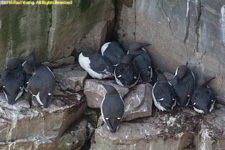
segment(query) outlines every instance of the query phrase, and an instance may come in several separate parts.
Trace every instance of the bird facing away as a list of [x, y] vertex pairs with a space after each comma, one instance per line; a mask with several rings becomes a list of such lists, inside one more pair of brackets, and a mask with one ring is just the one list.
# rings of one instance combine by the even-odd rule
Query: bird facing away
[[211, 80], [215, 78], [215, 77], [207, 79], [205, 78], [201, 78], [197, 81], [197, 85], [194, 90], [193, 94], [191, 98], [191, 103], [195, 111], [199, 113], [209, 113], [213, 110], [215, 102], [215, 99], [213, 90], [209, 87], [207, 85]]
[[114, 41], [112, 42], [108, 42], [104, 44], [101, 48], [101, 55], [106, 57], [114, 66], [118, 65], [121, 61], [124, 55], [125, 55], [123, 50], [120, 46], [118, 42]]
[[161, 73], [159, 73], [157, 77], [157, 81], [154, 85], [152, 91], [152, 95], [154, 103], [157, 108], [162, 111], [169, 111], [173, 109], [176, 104], [176, 95], [174, 90], [171, 84], [167, 80], [165, 76]]
[[82, 52], [79, 55], [79, 60], [78, 60], [80, 65], [84, 70], [88, 72], [88, 73], [92, 78], [103, 79], [111, 77], [113, 77], [113, 73], [114, 69], [113, 65], [111, 63], [106, 57], [102, 56], [93, 50], [92, 48], [86, 47], [87, 48], [82, 48], [78, 51]]
[[121, 63], [116, 66], [115, 69], [114, 74], [117, 84], [119, 84], [121, 86], [128, 87], [128, 88], [132, 87], [136, 85], [139, 79], [140, 74], [138, 69], [136, 68], [132, 62], [134, 56], [130, 54], [126, 55], [125, 55], [121, 61]]
[[195, 77], [192, 71], [185, 65], [180, 65], [176, 70], [176, 72], [171, 82], [171, 84], [172, 84], [176, 94], [177, 94], [177, 104], [182, 107], [184, 107], [188, 105], [190, 101], [194, 88], [195, 84]]
[[25, 73], [23, 70], [22, 65], [20, 61], [21, 60], [17, 58], [13, 58], [8, 62], [7, 66], [2, 75], [3, 92], [8, 103], [9, 104], [13, 105], [22, 95], [24, 90], [25, 82]]
[[133, 54], [137, 55], [138, 54], [133, 60], [134, 65], [138, 68], [140, 72], [140, 76], [142, 80], [142, 81], [147, 82], [151, 82], [152, 74], [153, 76], [152, 66], [152, 62], [150, 57], [148, 53], [144, 48], [145, 47], [150, 45], [152, 44], [146, 43], [134, 42], [129, 46], [129, 50], [128, 52], [129, 54]]
[[27, 74], [31, 74], [32, 75], [28, 82], [27, 88], [28, 92], [28, 100], [31, 108], [32, 106], [32, 95], [36, 97], [36, 99], [40, 105], [42, 105], [46, 108], [50, 105], [52, 100], [53, 94], [56, 84], [55, 77], [53, 73], [49, 68], [42, 64], [38, 62], [34, 61], [34, 52], [30, 54], [25, 64], [24, 65], [24, 69]]
[[101, 113], [103, 120], [106, 124], [108, 129], [112, 132], [115, 133], [117, 129], [118, 128], [124, 114], [124, 103], [122, 98], [115, 88], [112, 86], [111, 85], [107, 85], [103, 84], [107, 92], [102, 101], [101, 106]]

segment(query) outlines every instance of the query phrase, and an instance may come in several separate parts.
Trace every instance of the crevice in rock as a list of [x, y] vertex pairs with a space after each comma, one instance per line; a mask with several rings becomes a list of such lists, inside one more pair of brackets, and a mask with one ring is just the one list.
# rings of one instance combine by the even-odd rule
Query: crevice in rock
[[197, 23], [196, 28], [197, 39], [196, 52], [200, 51], [199, 50], [199, 46], [200, 32], [200, 21], [202, 13], [201, 6], [202, 8], [201, 1], [202, 0], [200, 0], [197, 7], [198, 7], [198, 16], [197, 21], [196, 25]]
[[189, 4], [189, 0], [187, 0], [187, 9], [186, 16], [187, 20], [186, 18], [187, 22], [186, 31], [185, 29], [186, 32], [185, 33], [184, 44], [186, 44], [187, 38], [188, 40], [189, 32], [190, 21], [190, 17]]
[[200, 59], [200, 62], [198, 62], [202, 64], [203, 59], [206, 54], [206, 50], [205, 50]]
[[217, 93], [216, 92], [216, 96], [218, 96], [222, 88], [222, 86], [224, 81], [224, 77], [222, 75], [222, 80], [221, 85]]
[[48, 6], [50, 15], [50, 21], [49, 19], [50, 22], [48, 34], [47, 43], [47, 58], [49, 61], [50, 57], [50, 53], [52, 45], [49, 43], [52, 43], [52, 38], [51, 40], [52, 36], [51, 37], [52, 33], [53, 21], [53, 5], [50, 5]]
[[187, 57], [185, 58], [187, 58], [186, 63], [187, 66], [189, 63], [189, 61], [188, 48], [186, 44], [185, 43], [185, 48]]
[[136, 0], [135, 1], [135, 5], [134, 3], [135, 7], [134, 5], [135, 9], [134, 7], [135, 11], [135, 30], [133, 34], [134, 34], [134, 41], [136, 41], [136, 27], [137, 21], [136, 17], [137, 13], [136, 15], [137, 11], [136, 12], [137, 8]]
[[119, 16], [121, 8], [118, 7], [118, 2], [119, 4], [118, 0], [114, 0], [114, 4], [113, 2], [114, 6], [114, 21], [112, 35], [109, 40], [113, 41], [117, 41], [118, 39], [118, 35], [116, 31], [118, 27], [119, 29], [118, 24], [119, 20]]
[[173, 35], [173, 31], [171, 27], [171, 21], [168, 15], [165, 13], [164, 8], [163, 1], [160, 1], [163, 15], [166, 16], [168, 23], [168, 25], [172, 35]]

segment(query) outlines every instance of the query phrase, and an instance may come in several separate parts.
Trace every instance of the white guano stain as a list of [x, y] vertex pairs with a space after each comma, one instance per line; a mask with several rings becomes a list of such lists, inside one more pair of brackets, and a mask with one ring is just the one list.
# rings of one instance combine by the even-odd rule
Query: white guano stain
[[221, 25], [222, 39], [223, 45], [225, 48], [225, 5], [223, 5], [221, 9]]
[[188, 17], [189, 11], [189, 4], [190, 0], [187, 0], [187, 4], [186, 13], [186, 17]]

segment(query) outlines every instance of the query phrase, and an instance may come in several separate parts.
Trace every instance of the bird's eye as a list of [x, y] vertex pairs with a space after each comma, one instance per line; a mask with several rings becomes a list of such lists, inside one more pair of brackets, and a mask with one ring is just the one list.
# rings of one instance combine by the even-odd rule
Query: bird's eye
[[193, 105], [196, 105], [196, 102], [194, 102]]
[[107, 120], [109, 120], [109, 118], [104, 118]]
[[116, 119], [120, 120], [122, 118], [119, 117]]

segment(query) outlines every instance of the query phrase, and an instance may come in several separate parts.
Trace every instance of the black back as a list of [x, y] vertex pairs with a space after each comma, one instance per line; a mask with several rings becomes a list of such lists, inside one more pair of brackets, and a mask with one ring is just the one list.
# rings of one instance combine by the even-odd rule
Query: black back
[[119, 43], [114, 41], [115, 42], [111, 42], [108, 46], [104, 53], [104, 56], [114, 65], [119, 64], [122, 59], [124, 55], [124, 51], [123, 50], [120, 46]]
[[133, 52], [138, 51], [140, 51], [141, 48], [151, 45], [152, 44], [147, 43], [135, 42], [129, 45], [129, 51]]
[[195, 83], [195, 79], [194, 75], [191, 71], [187, 66], [180, 66], [183, 68], [178, 68], [177, 72], [177, 76], [176, 74], [171, 82], [177, 95], [177, 104], [182, 107], [184, 107], [189, 104], [189, 100], [191, 97], [194, 89]]
[[101, 54], [96, 53], [95, 54], [89, 57], [90, 61], [91, 61], [90, 65], [91, 69], [92, 69], [98, 73], [108, 74], [105, 72], [108, 72], [112, 74], [113, 74], [114, 68], [110, 61], [105, 57], [100, 55]]
[[[47, 108], [51, 102], [52, 98], [52, 95], [55, 88], [56, 84], [55, 78], [53, 74], [48, 67], [40, 63], [33, 61], [34, 60], [29, 58], [34, 56], [30, 55], [29, 56], [26, 63], [25, 62], [24, 68], [25, 72], [29, 74], [31, 73], [32, 75], [29, 81], [27, 88], [28, 91], [34, 95], [37, 95], [39, 92], [41, 102], [43, 103], [45, 108]], [[48, 94], [51, 93], [51, 95]]]
[[152, 72], [152, 64], [149, 54], [143, 50], [141, 50], [139, 55], [134, 58], [133, 61], [134, 64], [140, 72], [140, 75], [141, 79], [145, 82], [151, 82]]
[[117, 92], [115, 88], [108, 84], [106, 88], [107, 92], [105, 96], [105, 99], [103, 100], [101, 108], [102, 116], [106, 124], [112, 133], [116, 132], [117, 128], [119, 125], [121, 120], [124, 113], [124, 104], [122, 99], [118, 92]]
[[[175, 105], [176, 101], [176, 95], [174, 90], [172, 86], [172, 85], [169, 84], [166, 78], [163, 74], [159, 73], [161, 74], [158, 74], [157, 78], [157, 82], [155, 84], [153, 88], [153, 93], [156, 100], [164, 109], [165, 107], [165, 110], [172, 110], [172, 107]], [[164, 98], [163, 99], [163, 100], [160, 99]]]

